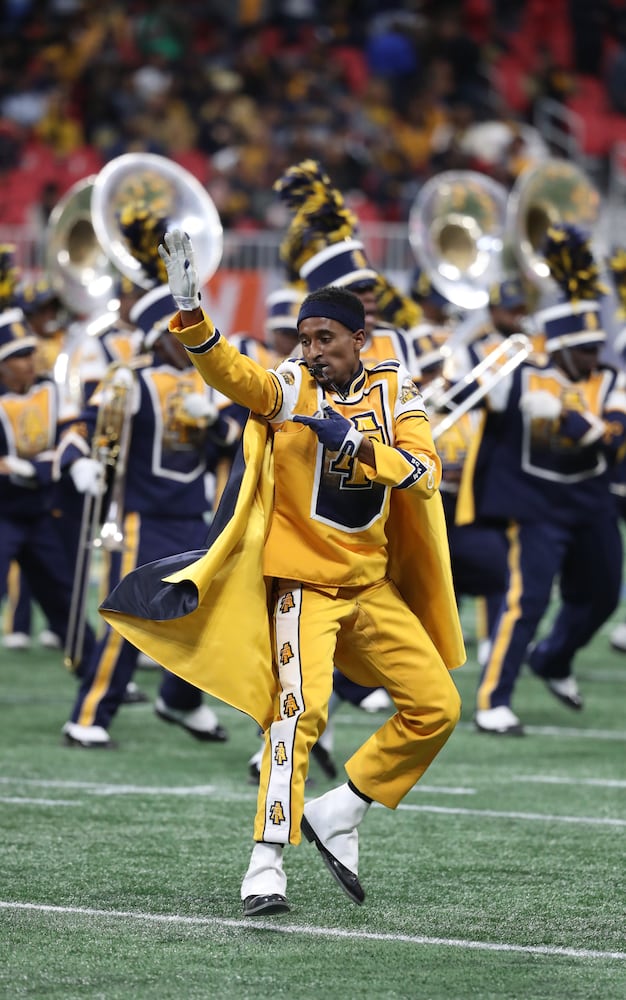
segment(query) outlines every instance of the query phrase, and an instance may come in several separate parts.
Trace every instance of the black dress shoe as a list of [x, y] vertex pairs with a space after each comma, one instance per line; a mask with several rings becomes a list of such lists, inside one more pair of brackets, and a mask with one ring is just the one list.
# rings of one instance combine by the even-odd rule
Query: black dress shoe
[[549, 691], [562, 703], [572, 710], [579, 711], [583, 709], [584, 703], [579, 691], [575, 678], [571, 675], [564, 678], [546, 678], [545, 681]]
[[583, 710], [584, 703], [575, 678], [572, 673], [564, 677], [551, 677], [542, 672], [537, 661], [534, 648], [528, 657], [528, 664], [532, 673], [544, 682], [549, 692], [563, 704], [575, 711]]
[[179, 725], [196, 739], [203, 741], [224, 742], [228, 740], [228, 733], [218, 722], [212, 710], [207, 706], [202, 704], [194, 709], [186, 710], [177, 709], [166, 704], [161, 696], [157, 696], [154, 707], [156, 715], [165, 722]]
[[359, 905], [364, 902], [365, 894], [356, 874], [344, 865], [327, 849], [304, 816], [301, 822], [301, 829], [308, 841], [314, 843], [321, 855], [325, 865], [338, 883], [351, 900]]
[[243, 901], [243, 915], [247, 917], [260, 916], [290, 912], [291, 908], [285, 896], [275, 893], [276, 894], [254, 895], [249, 895]]

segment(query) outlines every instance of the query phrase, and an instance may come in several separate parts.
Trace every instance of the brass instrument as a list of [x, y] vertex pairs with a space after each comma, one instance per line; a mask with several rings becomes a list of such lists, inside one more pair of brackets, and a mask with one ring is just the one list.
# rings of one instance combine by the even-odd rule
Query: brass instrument
[[465, 310], [473, 310], [487, 305], [490, 286], [500, 279], [502, 250], [505, 227], [507, 198], [506, 188], [491, 178], [476, 171], [462, 170], [443, 172], [434, 176], [422, 186], [410, 210], [408, 223], [410, 244], [418, 262], [428, 275], [434, 288], [455, 305]]
[[[145, 153], [129, 153], [113, 159], [82, 188], [73, 213], [77, 215], [80, 206], [83, 225], [76, 235], [76, 245], [80, 246], [78, 235], [82, 230], [91, 246], [91, 226], [97, 247], [97, 260], [125, 276], [134, 284], [147, 290], [154, 288], [157, 281], [145, 268], [145, 262], [127, 241], [120, 223], [120, 216], [127, 206], [141, 205], [147, 213], [166, 221], [168, 228], [181, 228], [192, 237], [197, 254], [200, 281], [207, 282], [219, 265], [223, 250], [223, 231], [217, 210], [207, 191], [191, 173], [166, 157]], [[102, 462], [108, 474], [107, 506], [103, 516], [103, 496], [85, 496], [64, 663], [74, 670], [82, 655], [86, 617], [86, 597], [94, 551], [117, 552], [124, 550], [123, 516], [128, 450], [132, 426], [134, 373], [128, 365], [116, 363], [109, 368], [100, 388], [100, 402], [92, 447], [92, 457]], [[158, 260], [157, 247], [143, 247]], [[59, 231], [59, 242], [69, 244], [69, 235], [62, 239]]]
[[131, 434], [135, 379], [131, 366], [115, 362], [109, 368], [97, 392], [100, 397], [95, 429], [92, 441], [91, 457], [101, 463], [109, 481], [106, 495], [108, 500], [104, 519], [102, 515], [105, 494], [94, 495], [87, 493], [84, 498], [78, 547], [64, 655], [64, 664], [71, 670], [76, 669], [82, 656], [87, 615], [87, 596], [91, 575], [93, 551], [118, 552], [124, 550], [123, 510], [128, 454]]
[[91, 216], [95, 232], [100, 245], [118, 270], [134, 284], [147, 290], [154, 287], [155, 281], [125, 238], [120, 226], [120, 212], [129, 204], [142, 204], [150, 212], [167, 219], [168, 229], [178, 228], [187, 233], [193, 241], [201, 281], [206, 282], [217, 271], [223, 252], [223, 230], [217, 210], [208, 192], [195, 176], [175, 162], [159, 154], [139, 153], [126, 153], [108, 162], [95, 177], [91, 197]]
[[63, 349], [56, 360], [53, 377], [60, 389], [65, 407], [76, 416], [83, 403], [79, 372], [75, 360], [84, 337], [102, 331], [113, 324], [117, 317], [117, 301], [114, 295], [115, 268], [96, 237], [91, 216], [91, 200], [95, 176], [90, 176], [75, 183], [53, 208], [46, 227], [44, 255], [46, 272], [52, 285], [71, 317], [79, 317], [79, 321], [70, 326]]
[[533, 285], [548, 289], [550, 277], [549, 268], [542, 255], [541, 248], [549, 226], [555, 223], [571, 223], [591, 234], [599, 221], [601, 205], [600, 194], [580, 167], [568, 160], [552, 158], [526, 169], [520, 174], [508, 196], [505, 243], [515, 256], [524, 275]]
[[91, 176], [76, 182], [53, 208], [48, 221], [45, 238], [45, 266], [52, 285], [65, 305], [76, 315], [91, 317], [105, 313], [113, 296], [114, 280], [114, 270], [110, 260], [96, 236], [91, 215], [91, 200], [95, 177]]
[[[439, 411], [449, 409], [449, 411], [433, 429], [433, 440], [435, 441], [457, 423], [459, 419], [479, 402], [498, 384], [528, 358], [533, 351], [532, 341], [524, 334], [520, 333], [506, 338], [460, 379], [450, 383], [445, 376], [426, 387], [422, 395], [428, 402], [431, 409]], [[461, 391], [476, 382], [480, 378], [480, 384], [455, 407], [454, 400]], [[432, 385], [432, 392], [428, 392]]]

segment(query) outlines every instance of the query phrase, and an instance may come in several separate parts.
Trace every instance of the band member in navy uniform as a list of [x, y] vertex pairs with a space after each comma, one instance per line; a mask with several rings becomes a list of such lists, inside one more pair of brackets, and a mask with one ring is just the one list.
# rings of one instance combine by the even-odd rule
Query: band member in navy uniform
[[[208, 528], [206, 516], [209, 507], [204, 480], [229, 442], [219, 435], [223, 425], [209, 391], [191, 364], [185, 350], [167, 330], [167, 320], [177, 309], [166, 287], [148, 291], [133, 310], [135, 321], [146, 330], [145, 347], [154, 351], [154, 357], [143, 364], [138, 358], [129, 388], [133, 395], [131, 432], [124, 493], [123, 550], [111, 553], [107, 584], [109, 588], [133, 568], [185, 548], [197, 548], [205, 543]], [[138, 649], [109, 628], [93, 651], [68, 722], [62, 727], [67, 744], [84, 748], [113, 746], [108, 732], [136, 666]], [[155, 706], [156, 714], [165, 721], [177, 724], [199, 740], [224, 741], [227, 736], [214, 711], [204, 702], [201, 690], [165, 670]], [[60, 455], [61, 467], [82, 465], [86, 479], [99, 473], [89, 455], [89, 442], [85, 439], [82, 453], [75, 434]], [[92, 429], [97, 419], [98, 391], [83, 414], [83, 425]]]
[[[29, 331], [36, 337], [37, 344], [34, 357], [36, 376], [53, 379], [57, 360], [65, 345], [66, 337], [63, 321], [62, 303], [58, 293], [44, 275], [35, 281], [20, 282], [17, 291], [16, 301], [24, 314]], [[14, 565], [10, 575], [8, 604], [11, 609], [11, 621], [5, 622], [6, 633], [2, 643], [13, 648], [28, 648], [31, 643], [32, 613], [32, 598], [27, 584]], [[40, 631], [38, 638], [42, 647], [57, 649], [61, 644], [59, 637], [47, 626]], [[59, 511], [55, 502], [55, 517]]]
[[[510, 707], [517, 678], [550, 600], [554, 579], [576, 568], [578, 612], [567, 651], [568, 663], [616, 608], [620, 593], [622, 548], [619, 528], [609, 488], [611, 464], [625, 439], [626, 412], [623, 376], [598, 360], [606, 336], [599, 323], [600, 282], [586, 238], [573, 227], [563, 225], [549, 228], [545, 253], [552, 272], [570, 297], [538, 315], [545, 334], [547, 357], [529, 358], [495, 384], [485, 397], [487, 412], [480, 436], [468, 460], [459, 498], [457, 521], [468, 523], [474, 516], [505, 525], [508, 550], [508, 586], [491, 638], [491, 649], [478, 686], [475, 720], [478, 731], [501, 734], [522, 734], [523, 725]], [[552, 688], [560, 678], [551, 676], [551, 655], [537, 656], [533, 667]], [[584, 588], [577, 562], [585, 556]]]
[[[64, 642], [70, 614], [72, 583], [72, 567], [67, 557], [52, 511], [55, 496], [56, 448], [63, 419], [58, 390], [53, 380], [36, 376], [35, 355], [37, 340], [27, 330], [21, 310], [14, 308], [0, 313], [0, 602], [5, 595], [7, 575], [12, 562], [17, 563], [33, 596], [41, 606], [52, 631]], [[85, 633], [84, 658], [88, 656], [94, 637], [88, 626]], [[85, 659], [76, 664], [76, 673], [81, 674]]]

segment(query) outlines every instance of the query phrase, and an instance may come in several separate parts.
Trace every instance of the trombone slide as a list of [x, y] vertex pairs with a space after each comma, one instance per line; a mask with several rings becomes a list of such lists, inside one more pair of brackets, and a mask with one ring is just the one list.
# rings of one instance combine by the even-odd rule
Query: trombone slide
[[[523, 334], [517, 334], [510, 337], [501, 345], [491, 352], [459, 381], [453, 385], [437, 399], [436, 404], [439, 409], [451, 402], [462, 389], [469, 386], [482, 376], [486, 375], [483, 381], [433, 428], [433, 440], [435, 441], [444, 434], [467, 412], [479, 402], [500, 382], [519, 366], [533, 351], [532, 342]], [[506, 355], [510, 355], [502, 364], [498, 364], [501, 358]]]

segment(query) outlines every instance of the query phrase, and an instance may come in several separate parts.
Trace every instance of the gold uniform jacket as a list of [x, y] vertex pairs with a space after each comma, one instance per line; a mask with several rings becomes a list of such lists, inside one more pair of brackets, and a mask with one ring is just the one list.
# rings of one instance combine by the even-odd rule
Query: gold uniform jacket
[[311, 429], [290, 419], [296, 413], [311, 415], [319, 410], [325, 394], [301, 360], [285, 362], [268, 372], [227, 342], [208, 320], [184, 330], [175, 316], [169, 327], [184, 344], [207, 383], [253, 412], [242, 439], [242, 448], [213, 522], [206, 552], [189, 553], [142, 567], [124, 579], [103, 605], [100, 612], [116, 630], [171, 671], [250, 715], [265, 727], [273, 717], [276, 685], [272, 661], [267, 603], [269, 583], [276, 577], [294, 579], [331, 592], [341, 587], [364, 587], [390, 575], [413, 612], [419, 617], [449, 668], [460, 666], [465, 655], [452, 582], [447, 536], [438, 486], [442, 470], [420, 396], [406, 369], [395, 359], [358, 371], [344, 399], [327, 393], [332, 405], [371, 439], [375, 450], [376, 468], [326, 452]]

